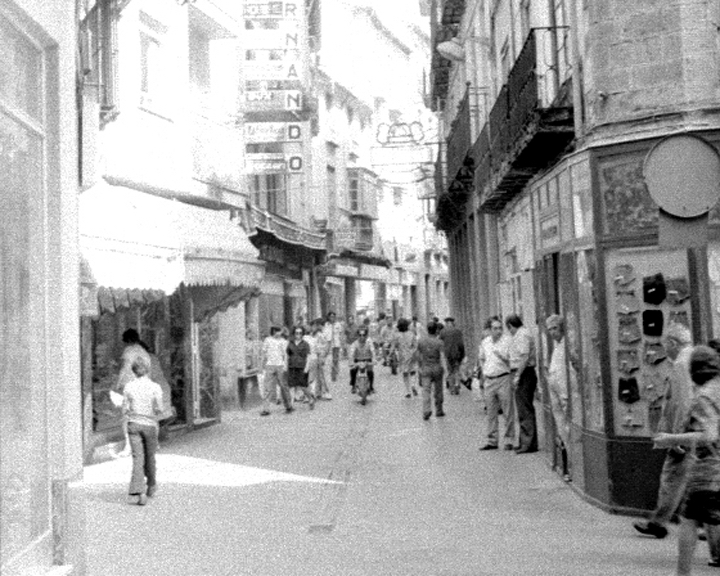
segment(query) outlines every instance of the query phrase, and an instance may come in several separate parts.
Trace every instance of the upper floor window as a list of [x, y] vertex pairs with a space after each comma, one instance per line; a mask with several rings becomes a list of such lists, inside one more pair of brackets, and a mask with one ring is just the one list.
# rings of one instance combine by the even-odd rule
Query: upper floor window
[[111, 119], [116, 114], [117, 96], [117, 8], [115, 0], [98, 0], [87, 11], [80, 24], [79, 31], [80, 72], [83, 79], [83, 87], [95, 89], [100, 107], [101, 120]]
[[377, 218], [377, 183], [371, 172], [361, 169], [353, 168], [347, 170], [348, 180], [348, 207], [351, 212], [362, 214], [370, 218]]
[[283, 216], [287, 216], [288, 212], [287, 199], [287, 175], [283, 173], [269, 173], [267, 174], [253, 174], [249, 176], [250, 182], [249, 181], [251, 195], [254, 203], [257, 207], [277, 215]]
[[165, 52], [163, 44], [167, 30], [166, 26], [141, 11], [140, 16], [140, 40], [141, 74], [140, 78], [141, 106], [152, 108], [165, 104], [171, 89], [168, 82], [169, 72], [171, 68], [166, 60]]

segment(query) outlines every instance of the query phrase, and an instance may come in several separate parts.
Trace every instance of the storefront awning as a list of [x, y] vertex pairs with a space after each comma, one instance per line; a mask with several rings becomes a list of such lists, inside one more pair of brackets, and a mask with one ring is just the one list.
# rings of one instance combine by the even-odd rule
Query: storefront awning
[[165, 294], [171, 294], [184, 279], [184, 264], [181, 243], [171, 208], [173, 202], [131, 189], [111, 185], [102, 180], [97, 184], [80, 195], [80, 243], [83, 267], [83, 283], [116, 290], [160, 291]]
[[253, 288], [259, 288], [264, 274], [264, 264], [258, 257], [259, 253], [240, 226], [232, 221], [228, 212], [211, 210], [177, 202], [175, 211], [178, 229], [181, 233], [185, 265], [185, 281], [186, 285], [211, 286], [231, 286]]

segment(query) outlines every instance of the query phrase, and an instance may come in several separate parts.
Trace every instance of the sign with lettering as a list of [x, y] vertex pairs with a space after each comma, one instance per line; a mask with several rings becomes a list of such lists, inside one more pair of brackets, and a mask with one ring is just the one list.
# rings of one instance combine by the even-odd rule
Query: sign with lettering
[[243, 14], [245, 17], [256, 18], [260, 17], [267, 18], [300, 19], [302, 15], [301, 11], [302, 5], [299, 1], [290, 1], [272, 0], [264, 2], [259, 2], [256, 0], [252, 0], [245, 3]]
[[257, 122], [253, 123], [246, 123], [243, 125], [246, 143], [284, 142], [289, 142], [300, 141], [302, 137], [302, 129], [301, 124], [278, 122]]
[[302, 92], [295, 90], [270, 90], [266, 91], [254, 91], [245, 93], [245, 109], [247, 112], [260, 111], [277, 111], [281, 110], [298, 111], [302, 109]]

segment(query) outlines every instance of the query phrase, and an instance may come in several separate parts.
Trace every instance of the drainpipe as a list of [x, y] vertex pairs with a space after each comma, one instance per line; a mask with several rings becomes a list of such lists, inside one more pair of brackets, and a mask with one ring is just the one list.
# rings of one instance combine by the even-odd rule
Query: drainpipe
[[583, 82], [582, 65], [580, 55], [577, 5], [575, 0], [571, 0], [569, 13], [570, 23], [571, 63], [573, 72], [572, 87], [573, 108], [574, 128], [576, 141], [580, 139], [584, 136], [584, 121], [585, 117], [583, 95]]
[[558, 47], [557, 38], [557, 20], [555, 10], [554, 0], [548, 0], [550, 24], [550, 29], [552, 60], [552, 67], [554, 74], [554, 92], [552, 96], [551, 102], [547, 102], [548, 105], [556, 98], [559, 93], [560, 88], [559, 73]]

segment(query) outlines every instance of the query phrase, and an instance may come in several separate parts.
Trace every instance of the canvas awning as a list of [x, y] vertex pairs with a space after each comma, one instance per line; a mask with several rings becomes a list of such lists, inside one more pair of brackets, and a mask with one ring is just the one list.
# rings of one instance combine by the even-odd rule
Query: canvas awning
[[103, 180], [79, 196], [80, 244], [83, 266], [81, 282], [116, 291], [127, 290], [159, 292], [170, 295], [184, 279], [184, 264], [181, 241], [172, 212], [168, 208], [174, 202], [131, 189], [112, 185]]

